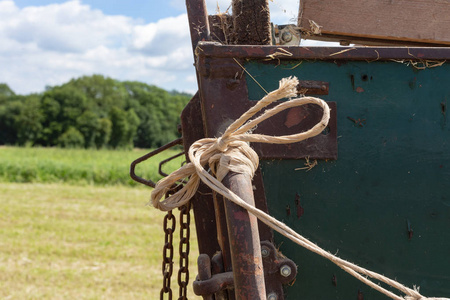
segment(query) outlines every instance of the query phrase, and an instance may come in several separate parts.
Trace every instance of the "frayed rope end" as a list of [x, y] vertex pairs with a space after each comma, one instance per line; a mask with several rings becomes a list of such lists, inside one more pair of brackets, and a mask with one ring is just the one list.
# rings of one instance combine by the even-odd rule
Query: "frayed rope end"
[[276, 91], [281, 94], [281, 98], [289, 98], [297, 96], [297, 87], [299, 83], [297, 77], [293, 76], [290, 77], [281, 79], [279, 82], [279, 89]]

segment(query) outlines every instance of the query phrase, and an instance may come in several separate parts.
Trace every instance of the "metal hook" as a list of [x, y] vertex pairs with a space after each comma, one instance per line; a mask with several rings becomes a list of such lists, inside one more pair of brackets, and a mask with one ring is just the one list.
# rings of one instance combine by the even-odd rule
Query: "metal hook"
[[[132, 162], [130, 166], [130, 175], [133, 180], [142, 184], [155, 188], [156, 184], [152, 180], [148, 179], [144, 179], [140, 177], [135, 174], [135, 169], [136, 165], [162, 152], [174, 146], [182, 144], [183, 140], [182, 138], [179, 138], [167, 144], [149, 153], [148, 153]], [[160, 175], [161, 173], [161, 166], [164, 162], [164, 161], [160, 163]], [[174, 157], [170, 158], [173, 159]]]

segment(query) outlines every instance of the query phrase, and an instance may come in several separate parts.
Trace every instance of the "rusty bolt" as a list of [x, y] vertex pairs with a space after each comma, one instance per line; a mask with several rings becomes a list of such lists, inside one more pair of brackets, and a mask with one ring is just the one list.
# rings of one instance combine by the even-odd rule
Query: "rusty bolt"
[[268, 247], [264, 246], [261, 248], [261, 251], [262, 257], [268, 257], [270, 253], [270, 249], [269, 251]]
[[281, 39], [285, 42], [290, 42], [293, 38], [292, 33], [288, 31], [286, 31], [282, 33]]
[[283, 265], [280, 269], [280, 273], [283, 277], [287, 277], [291, 275], [292, 272], [291, 268], [287, 265]]
[[277, 300], [278, 298], [276, 294], [275, 293], [271, 293], [267, 296], [267, 300]]

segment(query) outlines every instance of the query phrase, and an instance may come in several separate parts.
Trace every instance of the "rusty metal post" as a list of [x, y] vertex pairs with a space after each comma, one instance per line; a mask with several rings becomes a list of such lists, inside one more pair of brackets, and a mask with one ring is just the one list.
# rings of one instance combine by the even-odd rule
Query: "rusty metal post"
[[[232, 267], [234, 275], [235, 291], [236, 299], [266, 299], [264, 276], [257, 218], [249, 213], [244, 209], [228, 200], [224, 200], [227, 223], [229, 241], [231, 253]], [[249, 204], [255, 205], [252, 183], [249, 175], [231, 172], [222, 180], [223, 184]]]
[[186, 0], [186, 4], [189, 23], [190, 32], [191, 36], [191, 40], [194, 52], [197, 45], [199, 41], [206, 41], [210, 39], [210, 30], [208, 17], [205, 0]]

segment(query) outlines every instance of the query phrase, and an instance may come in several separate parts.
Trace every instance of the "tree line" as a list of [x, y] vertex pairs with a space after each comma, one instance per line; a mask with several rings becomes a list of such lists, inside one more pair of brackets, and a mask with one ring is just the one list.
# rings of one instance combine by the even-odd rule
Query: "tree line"
[[120, 81], [98, 75], [77, 78], [59, 86], [47, 87], [44, 93], [25, 95], [18, 95], [6, 84], [0, 84], [0, 145], [39, 146], [53, 146], [79, 148], [130, 148], [134, 147], [145, 148], [151, 148], [160, 146], [174, 139], [179, 135], [177, 128], [180, 113], [192, 96], [188, 94], [166, 91], [158, 87], [135, 81]]

